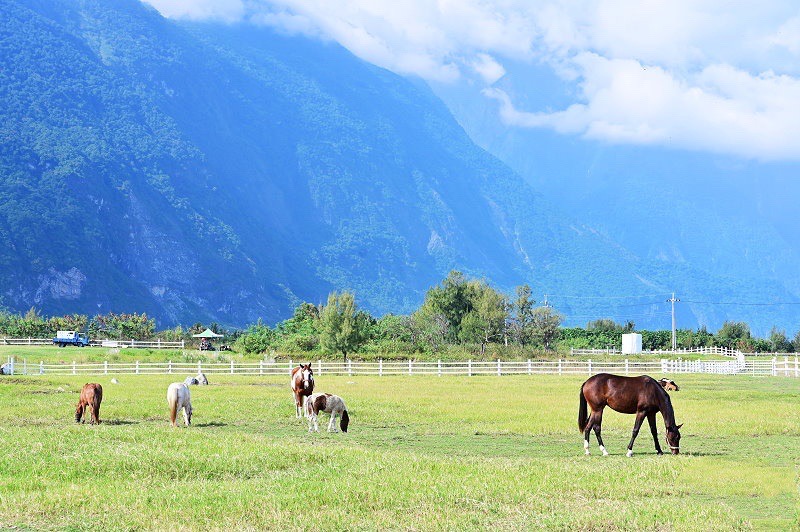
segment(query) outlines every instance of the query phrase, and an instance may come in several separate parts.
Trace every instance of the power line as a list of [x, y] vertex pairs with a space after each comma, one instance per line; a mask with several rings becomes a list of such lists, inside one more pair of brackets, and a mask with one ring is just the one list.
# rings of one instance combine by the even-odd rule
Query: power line
[[750, 306], [772, 306], [795, 305], [800, 305], [800, 302], [720, 302], [706, 301], [688, 300], [684, 300], [685, 303], [703, 304], [718, 305], [727, 305]]

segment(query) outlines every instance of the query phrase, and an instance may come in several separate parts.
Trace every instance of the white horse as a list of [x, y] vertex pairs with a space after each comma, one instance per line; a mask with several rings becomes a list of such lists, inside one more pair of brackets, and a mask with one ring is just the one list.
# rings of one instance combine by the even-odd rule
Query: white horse
[[186, 427], [191, 425], [192, 410], [190, 394], [189, 388], [182, 382], [175, 382], [169, 385], [167, 392], [167, 401], [170, 408], [170, 420], [173, 427], [177, 427], [176, 420], [178, 411], [183, 409], [183, 415]]
[[349, 423], [349, 417], [344, 400], [340, 397], [335, 395], [324, 393], [319, 394], [314, 394], [308, 397], [305, 403], [306, 414], [309, 420], [309, 432], [313, 431], [319, 432], [317, 419], [319, 412], [325, 412], [330, 414], [331, 416], [328, 426], [328, 432], [337, 432], [335, 426], [335, 422], [337, 415], [341, 415], [341, 420], [340, 425], [342, 432], [347, 432]]

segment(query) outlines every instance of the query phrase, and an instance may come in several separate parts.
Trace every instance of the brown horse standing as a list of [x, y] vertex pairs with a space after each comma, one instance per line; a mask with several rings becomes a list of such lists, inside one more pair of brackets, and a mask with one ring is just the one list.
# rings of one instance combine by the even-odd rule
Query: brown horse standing
[[290, 382], [296, 405], [296, 417], [299, 418], [303, 416], [305, 412], [304, 405], [305, 399], [313, 393], [314, 387], [314, 382], [313, 373], [310, 363], [305, 365], [300, 365], [291, 370], [291, 380]]
[[81, 390], [79, 401], [77, 405], [75, 417], [76, 423], [82, 423], [84, 420], [85, 408], [91, 407], [91, 419], [90, 424], [101, 424], [99, 416], [101, 402], [103, 393], [101, 384], [96, 383], [86, 383]]
[[[589, 455], [589, 439], [591, 430], [594, 429], [600, 449], [604, 455], [608, 455], [602, 440], [601, 433], [602, 413], [606, 405], [621, 413], [636, 414], [631, 440], [628, 446], [627, 457], [633, 456], [632, 448], [644, 418], [648, 419], [657, 454], [663, 454], [658, 439], [656, 424], [656, 413], [661, 412], [667, 432], [665, 437], [672, 454], [679, 454], [680, 425], [676, 425], [670, 398], [659, 382], [649, 376], [627, 377], [601, 373], [590, 378], [581, 386], [578, 422], [579, 429], [584, 433], [584, 452]], [[591, 415], [587, 416], [587, 402], [591, 410]]]

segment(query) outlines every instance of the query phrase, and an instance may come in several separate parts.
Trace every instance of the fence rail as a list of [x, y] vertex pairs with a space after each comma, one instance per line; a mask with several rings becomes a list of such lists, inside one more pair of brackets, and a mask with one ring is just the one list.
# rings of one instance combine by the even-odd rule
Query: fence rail
[[[699, 354], [722, 355], [732, 357], [736, 357], [740, 355], [753, 356], [760, 355], [756, 353], [741, 353], [740, 351], [723, 347], [712, 346], [710, 347], [680, 348], [673, 350], [646, 350], [636, 354], [655, 355], [668, 355], [673, 356], [685, 354]], [[596, 349], [586, 349], [570, 348], [571, 355], [596, 355], [600, 354], [613, 355], [625, 355], [620, 350], [616, 348]], [[775, 355], [770, 352], [769, 356]]]
[[[102, 340], [90, 340], [89, 347], [133, 348], [166, 349], [181, 349], [185, 348], [185, 341], [168, 341], [154, 340], [150, 341], [128, 340], [113, 340], [106, 339]], [[0, 341], [3, 345], [53, 345], [53, 338], [2, 338]]]
[[[317, 360], [313, 368], [316, 374], [389, 376], [394, 375], [457, 375], [461, 376], [531, 374], [581, 374], [590, 375], [602, 372], [635, 375], [647, 373], [664, 374], [740, 374], [770, 376], [800, 377], [800, 362], [797, 356], [792, 358], [786, 357], [758, 358], [717, 361], [693, 361], [670, 359], [663, 359], [659, 361], [636, 361], [628, 360], [602, 361], [561, 359], [557, 360], [498, 361], [445, 361], [423, 362], [410, 360], [406, 361], [357, 361], [337, 362]], [[206, 362], [188, 363], [183, 362], [81, 363], [61, 364], [29, 363], [25, 360], [16, 360], [12, 358], [3, 366], [4, 372], [22, 375], [74, 375], [127, 374], [167, 374], [190, 375], [200, 372], [212, 374], [263, 375], [287, 375], [295, 365], [292, 361], [287, 362], [213, 363]]]

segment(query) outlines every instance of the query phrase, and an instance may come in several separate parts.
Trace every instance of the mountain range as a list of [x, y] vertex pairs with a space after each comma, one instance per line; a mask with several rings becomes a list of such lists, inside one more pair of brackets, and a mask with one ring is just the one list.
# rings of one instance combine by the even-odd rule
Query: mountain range
[[[798, 252], [775, 244], [780, 236], [743, 221], [733, 226], [714, 209], [696, 209], [713, 183], [699, 184], [697, 204], [679, 212], [711, 228], [694, 243], [690, 223], [664, 226], [666, 205], [648, 180], [625, 180], [628, 199], [608, 200], [618, 188], [604, 186], [603, 174], [615, 173], [628, 161], [654, 161], [644, 152], [604, 161], [587, 178], [558, 183], [547, 175], [561, 164], [579, 166], [586, 154], [568, 142], [520, 135], [515, 141], [532, 144], [525, 157], [516, 157], [491, 139], [493, 128], [459, 112], [457, 96], [438, 95], [423, 81], [402, 77], [359, 59], [338, 45], [249, 25], [174, 22], [135, 0], [0, 0], [0, 102], [0, 305], [20, 312], [34, 306], [45, 313], [147, 312], [162, 326], [214, 321], [231, 326], [284, 319], [300, 301], [323, 302], [329, 290], [354, 290], [359, 303], [375, 315], [413, 311], [429, 289], [455, 268], [508, 292], [523, 282], [556, 304], [570, 324], [605, 317], [634, 317], [638, 327], [669, 328], [667, 296], [673, 291], [705, 297], [681, 307], [681, 325], [718, 327], [724, 319], [746, 320], [757, 330], [800, 322], [796, 307], [732, 308], [717, 304], [734, 294], [745, 300], [800, 301], [787, 273]], [[713, 228], [729, 231], [718, 238], [761, 243], [755, 248], [709, 258], [700, 252]], [[663, 245], [677, 234], [680, 245]]]

